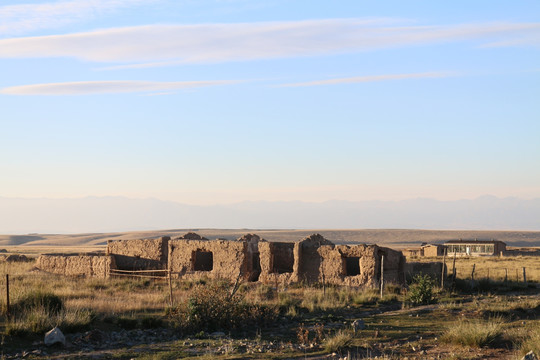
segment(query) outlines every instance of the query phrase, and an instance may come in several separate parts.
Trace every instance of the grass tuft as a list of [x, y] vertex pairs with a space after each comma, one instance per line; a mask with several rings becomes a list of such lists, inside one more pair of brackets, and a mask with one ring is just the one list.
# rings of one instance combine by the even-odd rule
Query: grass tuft
[[354, 336], [352, 332], [347, 330], [340, 330], [331, 336], [327, 337], [323, 344], [325, 351], [331, 353], [336, 352], [340, 352], [351, 345], [353, 340]]
[[503, 321], [501, 317], [484, 320], [479, 320], [481, 319], [466, 321], [467, 320], [460, 321], [449, 326], [447, 330], [441, 338], [442, 342], [471, 347], [481, 347], [488, 346], [494, 343], [497, 339], [501, 337], [503, 333]]

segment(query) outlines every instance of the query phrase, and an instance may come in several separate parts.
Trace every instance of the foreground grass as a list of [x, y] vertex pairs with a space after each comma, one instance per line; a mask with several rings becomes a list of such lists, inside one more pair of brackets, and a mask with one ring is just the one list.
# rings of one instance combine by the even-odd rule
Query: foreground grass
[[[141, 344], [122, 349], [111, 350], [111, 356], [123, 359], [147, 357], [167, 359], [193, 357], [225, 359], [244, 358], [287, 358], [334, 353], [344, 356], [350, 353], [353, 358], [418, 358], [424, 356], [446, 358], [476, 358], [488, 354], [493, 357], [518, 355], [532, 350], [538, 352], [540, 320], [540, 298], [528, 295], [483, 295], [467, 293], [433, 292], [436, 304], [400, 309], [407, 297], [400, 288], [389, 286], [383, 298], [373, 289], [358, 289], [328, 286], [324, 288], [303, 286], [279, 287], [253, 283], [245, 283], [237, 290], [239, 316], [219, 309], [219, 296], [227, 298], [230, 293], [226, 286], [221, 296], [213, 287], [214, 282], [173, 281], [174, 306], [170, 307], [168, 283], [164, 281], [119, 278], [105, 279], [69, 278], [32, 271], [33, 263], [11, 264], [2, 263], [0, 267], [0, 289], [4, 286], [4, 275], [9, 272], [11, 280], [12, 305], [19, 303], [28, 295], [47, 290], [62, 300], [63, 308], [53, 314], [38, 306], [32, 311], [18, 311], [10, 321], [0, 315], [0, 331], [5, 336], [3, 349], [13, 352], [20, 348], [30, 348], [32, 342], [42, 338], [43, 332], [57, 324], [66, 333], [97, 328], [104, 331], [173, 327], [183, 340], [171, 342], [165, 338], [162, 344]], [[214, 318], [215, 314], [230, 315], [237, 321], [235, 326], [224, 330], [225, 338], [217, 339], [210, 336], [211, 331], [219, 330], [229, 319], [216, 323], [210, 328], [196, 328], [197, 322], [208, 324], [198, 316], [209, 316]], [[192, 301], [199, 290], [209, 299], [218, 300], [207, 303], [215, 307], [213, 312], [205, 312], [211, 306]], [[365, 329], [354, 332], [350, 324], [357, 319], [363, 319], [366, 325]], [[173, 310], [187, 305], [187, 311], [175, 318]], [[258, 322], [268, 309], [273, 309], [266, 323]], [[455, 318], [464, 318], [470, 321], [455, 322]], [[496, 348], [497, 343], [503, 343], [505, 348]], [[1, 298], [0, 306], [6, 305]]]
[[449, 326], [445, 333], [441, 337], [441, 341], [458, 345], [477, 347], [481, 347], [493, 344], [498, 339], [503, 335], [503, 322], [502, 318], [494, 318], [492, 319], [484, 320], [480, 319], [470, 320], [462, 320]]

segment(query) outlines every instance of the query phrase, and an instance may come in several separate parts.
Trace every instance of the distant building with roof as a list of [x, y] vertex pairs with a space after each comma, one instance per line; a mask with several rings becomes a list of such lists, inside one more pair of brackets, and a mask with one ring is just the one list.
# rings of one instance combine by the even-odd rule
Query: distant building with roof
[[457, 240], [453, 240], [447, 241], [444, 245], [447, 250], [447, 254], [450, 256], [454, 254], [462, 256], [490, 256], [499, 255], [506, 251], [506, 245], [504, 242], [497, 240], [464, 240], [461, 239]]

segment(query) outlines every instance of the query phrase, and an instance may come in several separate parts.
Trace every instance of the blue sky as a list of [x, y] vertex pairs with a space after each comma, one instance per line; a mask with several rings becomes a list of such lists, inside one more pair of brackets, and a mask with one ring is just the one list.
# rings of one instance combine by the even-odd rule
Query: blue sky
[[228, 203], [249, 200], [397, 200], [420, 197], [450, 200], [488, 195], [540, 198], [540, 2], [536, 1], [387, 1], [383, 2], [363, 1], [124, 0], [3, 1], [0, 6], [0, 196], [54, 198], [96, 196], [152, 197], [194, 204]]

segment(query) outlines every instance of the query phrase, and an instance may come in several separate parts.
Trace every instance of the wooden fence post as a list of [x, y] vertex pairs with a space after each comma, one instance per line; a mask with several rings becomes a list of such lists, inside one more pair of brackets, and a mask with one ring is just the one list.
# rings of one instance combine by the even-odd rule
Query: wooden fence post
[[384, 281], [384, 255], [382, 255], [381, 258], [381, 271], [380, 288], [380, 295], [381, 299], [383, 297]]
[[473, 264], [473, 266], [471, 274], [471, 281], [474, 281], [475, 264]]
[[170, 306], [172, 309], [173, 305], [173, 297], [172, 280], [172, 272], [170, 267], [169, 266], [168, 273], [169, 293]]
[[490, 270], [488, 266], [487, 271], [487, 280], [489, 283], [490, 279]]
[[6, 274], [6, 315], [9, 319], [10, 315], [10, 302], [9, 285], [9, 276], [10, 275]]
[[523, 280], [526, 285], [527, 283], [526, 273], [526, 269], [524, 266], [523, 269]]
[[443, 264], [441, 273], [441, 289], [444, 289], [445, 272], [446, 264], [446, 258], [447, 250], [445, 247], [443, 257]]
[[507, 282], [508, 280], [508, 270], [509, 269], [505, 268], [505, 277], [504, 282]]
[[456, 278], [456, 255], [457, 253], [455, 249], [454, 254], [453, 262], [452, 277], [452, 283], [455, 284]]

